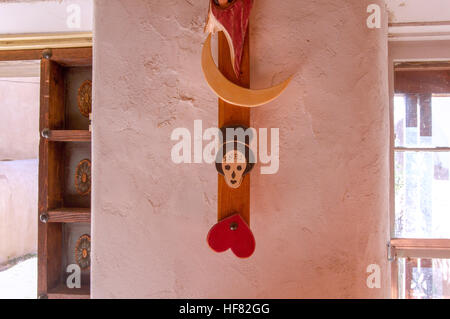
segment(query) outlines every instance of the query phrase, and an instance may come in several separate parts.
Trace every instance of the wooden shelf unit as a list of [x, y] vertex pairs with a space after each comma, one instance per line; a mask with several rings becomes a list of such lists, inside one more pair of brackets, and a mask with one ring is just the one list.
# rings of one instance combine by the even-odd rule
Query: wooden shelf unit
[[47, 293], [47, 298], [50, 299], [90, 299], [90, 290], [86, 287], [78, 289], [75, 288], [71, 289], [66, 286], [67, 285], [61, 284], [56, 287], [50, 289]]
[[91, 132], [88, 130], [44, 130], [42, 133], [43, 137], [48, 139], [49, 141], [56, 142], [90, 142], [91, 140]]
[[[76, 194], [67, 194], [70, 190], [68, 186], [73, 184], [73, 171], [68, 173], [67, 169], [74, 169], [73, 163], [80, 159], [72, 154], [78, 149], [72, 145], [84, 144], [82, 158], [86, 158], [86, 153], [91, 154], [91, 133], [88, 128], [89, 120], [82, 124], [83, 128], [75, 127], [68, 117], [68, 99], [73, 100], [74, 90], [79, 83], [70, 78], [72, 73], [76, 73], [78, 68], [82, 68], [82, 77], [89, 75], [92, 80], [92, 48], [73, 48], [62, 50], [53, 50], [53, 55], [48, 55], [48, 50], [44, 50], [41, 59], [40, 118], [39, 174], [38, 227], [38, 298], [56, 298], [61, 299], [90, 298], [90, 270], [84, 271], [84, 275], [88, 280], [82, 281], [82, 287], [70, 289], [65, 284], [67, 276], [66, 270], [67, 264], [74, 257], [73, 242], [69, 235], [71, 225], [77, 225], [90, 234], [91, 211], [90, 206], [90, 196], [82, 198], [82, 205], [78, 206], [73, 203]], [[73, 236], [80, 234], [80, 229], [77, 229]], [[69, 87], [69, 81], [76, 82]], [[68, 238], [72, 241], [67, 245]]]
[[91, 223], [91, 212], [90, 208], [58, 208], [56, 209], [52, 209], [47, 211], [47, 223]]

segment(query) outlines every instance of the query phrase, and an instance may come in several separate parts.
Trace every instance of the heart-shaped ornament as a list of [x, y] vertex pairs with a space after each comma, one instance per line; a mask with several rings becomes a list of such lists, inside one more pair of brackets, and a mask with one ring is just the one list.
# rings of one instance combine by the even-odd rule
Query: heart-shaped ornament
[[238, 213], [222, 220], [211, 228], [207, 236], [207, 242], [212, 249], [217, 252], [223, 252], [229, 249], [231, 249], [236, 256], [242, 258], [247, 258], [251, 256], [255, 249], [255, 240], [252, 232], [247, 224]]

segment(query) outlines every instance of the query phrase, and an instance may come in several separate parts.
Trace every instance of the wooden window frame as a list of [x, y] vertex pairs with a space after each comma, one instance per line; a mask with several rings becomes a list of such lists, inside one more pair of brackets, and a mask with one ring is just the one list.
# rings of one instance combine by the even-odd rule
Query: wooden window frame
[[450, 147], [424, 148], [419, 148], [395, 147], [394, 114], [394, 100], [395, 92], [394, 88], [396, 63], [402, 62], [401, 67], [409, 68], [410, 71], [419, 70], [423, 70], [423, 63], [434, 62], [441, 62], [428, 70], [450, 70], [450, 40], [441, 40], [437, 41], [433, 40], [414, 40], [412, 41], [401, 41], [389, 42], [388, 73], [389, 71], [390, 125], [390, 155], [389, 153], [390, 179], [389, 216], [390, 226], [390, 241], [389, 245], [390, 249], [389, 256], [392, 256], [391, 261], [391, 297], [396, 299], [399, 297], [398, 274], [398, 266], [396, 258], [450, 258], [450, 239], [399, 238], [395, 238], [395, 153], [401, 151], [409, 151], [446, 152], [450, 151]]

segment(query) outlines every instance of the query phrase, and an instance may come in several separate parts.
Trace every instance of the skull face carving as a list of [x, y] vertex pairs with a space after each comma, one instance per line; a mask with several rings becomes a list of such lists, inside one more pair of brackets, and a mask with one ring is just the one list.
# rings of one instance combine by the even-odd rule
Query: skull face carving
[[[253, 133], [247, 131], [247, 128], [242, 126], [233, 126], [231, 127], [225, 127], [221, 128], [222, 134], [224, 141], [219, 150], [216, 156], [216, 169], [219, 174], [223, 175], [226, 183], [231, 188], [236, 189], [240, 187], [245, 176], [253, 169], [255, 162], [253, 152], [249, 146], [250, 141], [253, 137]], [[248, 136], [237, 137], [233, 133], [227, 134], [227, 129], [231, 129], [230, 128], [237, 131], [242, 130], [242, 132], [247, 132]]]
[[225, 180], [228, 186], [232, 188], [237, 188], [241, 185], [243, 177], [247, 167], [247, 162], [244, 154], [236, 150], [232, 150], [225, 155], [221, 164]]

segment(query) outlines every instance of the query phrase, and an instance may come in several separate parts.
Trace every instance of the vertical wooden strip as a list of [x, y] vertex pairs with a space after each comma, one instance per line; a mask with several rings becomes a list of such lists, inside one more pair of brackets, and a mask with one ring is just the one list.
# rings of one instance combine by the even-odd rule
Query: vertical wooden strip
[[[228, 188], [223, 176], [218, 174], [218, 219], [219, 221], [238, 212], [246, 222], [250, 225], [250, 173], [245, 177], [240, 187], [236, 189]], [[249, 38], [249, 29], [247, 29], [241, 67], [241, 77], [237, 79], [231, 63], [230, 50], [225, 35], [220, 31], [218, 40], [218, 66], [223, 75], [233, 82], [243, 87], [250, 88], [250, 61]], [[233, 105], [219, 99], [219, 127], [231, 125], [242, 125], [250, 127], [250, 109]]]
[[[48, 177], [46, 172], [48, 171], [48, 161], [47, 157], [48, 151], [48, 141], [41, 136], [39, 148], [39, 188], [38, 211], [38, 296], [46, 295], [48, 289], [47, 284], [47, 225], [39, 221], [39, 216], [44, 213], [45, 213], [48, 206], [47, 193]], [[44, 128], [48, 127], [48, 114], [49, 86], [50, 78], [49, 67], [50, 61], [43, 59], [41, 62], [40, 97], [40, 122], [39, 127], [40, 133]]]
[[431, 97], [432, 99], [431, 93], [427, 94], [423, 94], [419, 95], [420, 113], [420, 136], [425, 137], [431, 137], [432, 135], [432, 108]]
[[[50, 209], [62, 206], [62, 180], [63, 176], [62, 157], [62, 143], [50, 142], [41, 136], [40, 140], [39, 155], [39, 187], [38, 216], [46, 212]], [[55, 129], [60, 129], [64, 128], [64, 92], [65, 88], [64, 84], [63, 69], [55, 62], [45, 59], [41, 59], [41, 68], [40, 126], [40, 133], [44, 128]], [[48, 290], [58, 285], [61, 280], [62, 228], [62, 224], [45, 224], [39, 221], [38, 224], [38, 295], [47, 295]]]

